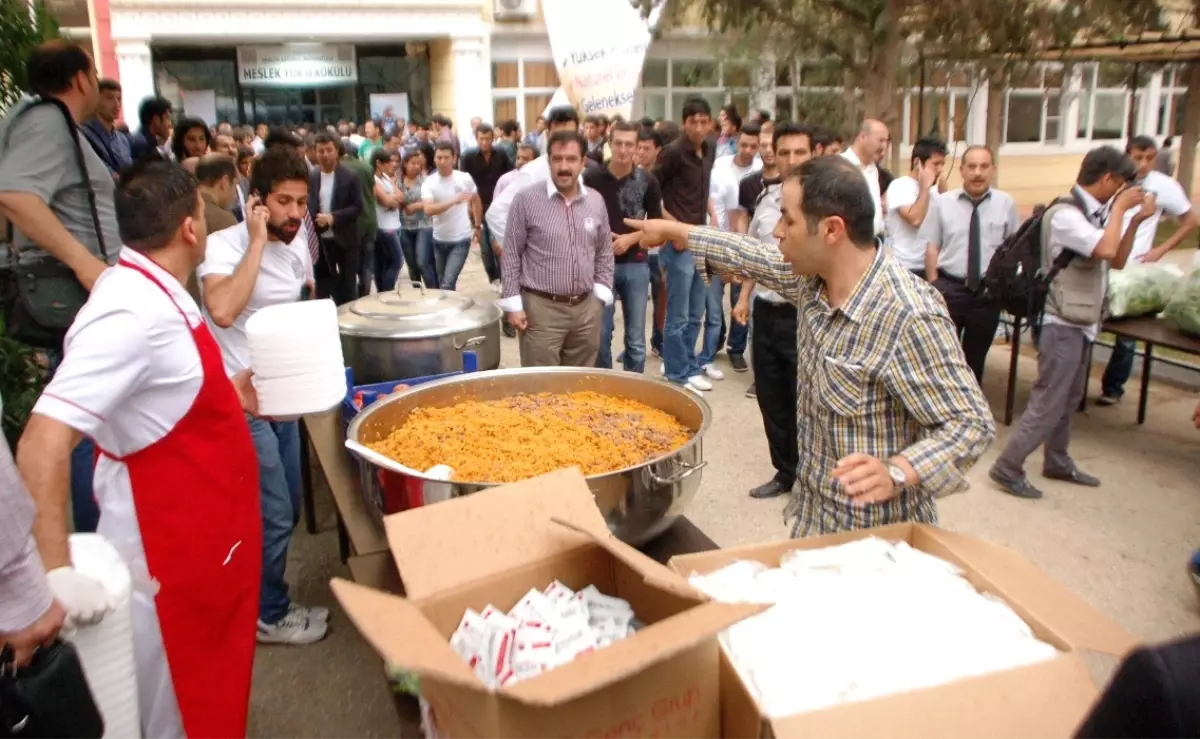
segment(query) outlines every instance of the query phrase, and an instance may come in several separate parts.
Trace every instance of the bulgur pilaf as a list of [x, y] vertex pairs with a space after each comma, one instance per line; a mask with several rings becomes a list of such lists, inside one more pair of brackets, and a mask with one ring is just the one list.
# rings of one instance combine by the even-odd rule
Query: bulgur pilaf
[[570, 393], [519, 394], [496, 400], [469, 400], [445, 408], [415, 408], [402, 425], [383, 439], [367, 446], [410, 468], [423, 471], [441, 463], [454, 469], [454, 481], [502, 483], [518, 481], [566, 467], [579, 466], [585, 475], [601, 474], [633, 466], [682, 447], [693, 433], [670, 414], [639, 402], [590, 391]]

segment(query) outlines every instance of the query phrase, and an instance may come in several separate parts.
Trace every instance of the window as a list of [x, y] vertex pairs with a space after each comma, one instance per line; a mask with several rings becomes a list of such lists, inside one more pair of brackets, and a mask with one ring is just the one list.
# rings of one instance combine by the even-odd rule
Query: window
[[524, 119], [522, 122], [522, 131], [531, 131], [535, 130], [536, 119], [541, 116], [553, 97], [553, 93], [546, 93], [544, 94], [526, 94], [524, 97]]
[[666, 93], [661, 93], [647, 92], [642, 90], [637, 92], [641, 99], [641, 116], [644, 117], [648, 116], [656, 120], [662, 120], [667, 118], [667, 97]]
[[518, 63], [509, 61], [507, 62], [492, 62], [492, 87], [503, 89], [514, 89], [519, 87], [518, 68]]
[[1023, 94], [1009, 93], [1006, 114], [1005, 143], [1035, 143], [1041, 141], [1042, 127], [1043, 100], [1041, 94]]
[[558, 74], [554, 63], [541, 61], [527, 61], [523, 63], [524, 73], [523, 86], [535, 88], [557, 88], [559, 84]]
[[511, 98], [496, 98], [493, 102], [493, 120], [496, 125], [508, 120], [517, 120], [517, 102], [515, 97]]
[[1061, 92], [1064, 79], [1061, 65], [1044, 64], [1026, 66], [1015, 71], [1010, 78], [1010, 88], [1006, 92], [1003, 128], [1005, 144], [1059, 144], [1062, 139], [1062, 117]]
[[493, 108], [493, 124], [497, 125], [507, 120], [516, 120], [527, 131], [533, 129], [537, 118], [541, 116], [558, 85], [558, 78], [554, 63], [546, 60], [503, 59], [492, 62]]
[[800, 82], [805, 87], [836, 87], [840, 88], [844, 86], [844, 69], [841, 63], [836, 60], [828, 60], [820, 62], [806, 62], [801, 65], [800, 74]]
[[747, 89], [752, 87], [752, 80], [753, 74], [750, 65], [745, 63], [727, 63], [724, 67], [724, 86], [728, 88], [738, 88]]
[[774, 120], [778, 123], [783, 123], [792, 121], [795, 117], [793, 108], [794, 104], [794, 98], [790, 95], [778, 95], [777, 93], [775, 100]]
[[1091, 140], [1119, 140], [1124, 138], [1126, 115], [1127, 94], [1123, 92], [1116, 93], [1104, 91], [1098, 91], [1093, 98], [1093, 106]]
[[660, 87], [664, 88], [669, 86], [668, 77], [668, 66], [666, 60], [651, 59], [647, 59], [643, 67], [642, 76], [642, 86], [647, 87]]
[[717, 63], [712, 61], [694, 60], [674, 60], [671, 64], [671, 87], [715, 87], [720, 85]]
[[966, 127], [968, 115], [967, 94], [957, 92], [949, 94], [943, 91], [932, 91], [927, 89], [923, 98], [924, 111], [922, 116], [922, 97], [919, 93], [911, 95], [908, 126], [909, 135], [914, 142], [924, 136], [935, 136], [946, 142], [962, 141], [966, 140]]

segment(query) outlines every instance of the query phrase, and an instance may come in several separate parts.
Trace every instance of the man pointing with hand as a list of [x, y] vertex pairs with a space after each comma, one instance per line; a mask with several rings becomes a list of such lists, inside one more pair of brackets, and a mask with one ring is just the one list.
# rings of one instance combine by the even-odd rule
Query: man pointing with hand
[[795, 518], [791, 536], [802, 537], [909, 521], [937, 524], [935, 498], [966, 489], [965, 472], [978, 460], [995, 435], [994, 421], [981, 391], [965, 361], [943, 301], [932, 287], [917, 278], [877, 245], [874, 202], [859, 169], [839, 157], [822, 157], [805, 163], [782, 183], [781, 218], [775, 230], [779, 248], [748, 236], [664, 220], [626, 221], [642, 233], [642, 247], [668, 242], [687, 245], [701, 273], [729, 273], [753, 279], [797, 305], [797, 417], [799, 464], [785, 519]]

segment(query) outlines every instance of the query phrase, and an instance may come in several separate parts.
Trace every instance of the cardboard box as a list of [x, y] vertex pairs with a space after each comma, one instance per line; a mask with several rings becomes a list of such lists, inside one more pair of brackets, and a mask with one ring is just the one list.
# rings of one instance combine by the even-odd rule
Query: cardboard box
[[[454, 739], [477, 737], [719, 737], [719, 632], [764, 607], [710, 602], [687, 584], [685, 579], [611, 536], [580, 471], [571, 469], [390, 516], [384, 520], [386, 535], [408, 598], [403, 598], [342, 580], [331, 582], [337, 599], [363, 635], [389, 663], [420, 675], [423, 697], [431, 704], [439, 731]], [[486, 688], [447, 643], [467, 607], [479, 610], [490, 603], [507, 611], [532, 587], [543, 588], [556, 578], [576, 590], [592, 583], [604, 593], [627, 599], [646, 626], [633, 636], [530, 679], [494, 691]]]
[[[1002, 597], [1031, 627], [1038, 638], [1057, 647], [1062, 654], [1046, 662], [931, 687], [772, 720], [765, 718], [722, 648], [721, 662], [722, 737], [734, 739], [821, 737], [907, 737], [923, 739], [975, 737], [1071, 737], [1098, 694], [1077, 649], [1122, 655], [1137, 644], [1134, 637], [1045, 575], [1012, 550], [965, 535], [922, 524], [899, 524], [875, 529], [672, 557], [669, 566], [683, 577], [709, 573], [738, 560], [755, 560], [776, 568], [783, 554], [793, 550], [830, 547], [870, 536], [899, 541], [958, 565], [975, 588]], [[880, 628], [887, 628], [886, 616], [881, 616]]]

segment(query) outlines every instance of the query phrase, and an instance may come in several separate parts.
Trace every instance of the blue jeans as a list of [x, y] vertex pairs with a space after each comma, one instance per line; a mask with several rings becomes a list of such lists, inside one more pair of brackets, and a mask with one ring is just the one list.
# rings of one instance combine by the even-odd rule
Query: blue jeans
[[428, 228], [420, 229], [404, 229], [400, 231], [402, 250], [410, 265], [416, 265], [420, 275], [427, 287], [437, 289], [439, 284], [433, 252], [432, 231]]
[[457, 280], [465, 264], [471, 243], [470, 239], [452, 242], [439, 241], [435, 239], [433, 243], [433, 250], [436, 268], [438, 285], [441, 289], [453, 291], [456, 287]]
[[378, 290], [384, 292], [394, 290], [399, 273], [404, 263], [404, 257], [400, 240], [399, 231], [386, 231], [381, 229], [377, 231], [375, 242], [375, 279]]
[[1125, 385], [1131, 376], [1136, 355], [1136, 340], [1123, 337], [1117, 337], [1112, 352], [1102, 379], [1102, 395], [1120, 398], [1123, 394]]
[[676, 251], [671, 243], [665, 243], [660, 252], [659, 261], [666, 274], [666, 297], [667, 303], [663, 350], [667, 379], [676, 384], [685, 384], [689, 378], [701, 374], [695, 350], [706, 305], [707, 287], [696, 267], [691, 251]]
[[497, 257], [493, 248], [490, 230], [485, 224], [481, 231], [480, 242], [480, 247], [481, 257], [489, 282], [494, 282], [501, 278], [501, 270], [500, 261]]
[[259, 619], [268, 624], [276, 623], [287, 614], [290, 603], [289, 591], [285, 578], [288, 549], [291, 537], [300, 515], [300, 454], [298, 422], [270, 422], [259, 418], [247, 417], [258, 460], [263, 541]]
[[644, 371], [646, 354], [645, 327], [650, 275], [649, 266], [644, 262], [619, 262], [614, 265], [614, 303], [605, 308], [596, 367], [608, 369], [612, 367], [612, 354], [611, 347], [615, 321], [615, 307], [617, 300], [621, 301], [624, 326], [624, 353], [622, 361], [624, 370], [640, 373]]
[[[650, 288], [652, 308], [652, 316], [657, 316], [662, 295], [661, 272], [658, 253], [650, 253], [647, 258], [650, 276]], [[661, 355], [663, 342], [663, 332], [655, 321], [652, 329], [650, 342], [651, 348]]]
[[[727, 347], [729, 354], [739, 355], [744, 353], [748, 344], [749, 330], [749, 325], [739, 323], [731, 319], [730, 324]], [[730, 302], [731, 308], [736, 305], [741, 295], [742, 283], [732, 283], [730, 287]]]
[[720, 350], [725, 336], [724, 311], [723, 303], [725, 290], [725, 285], [717, 275], [712, 275], [706, 290], [704, 330], [701, 351], [697, 361], [701, 367], [712, 363]]

